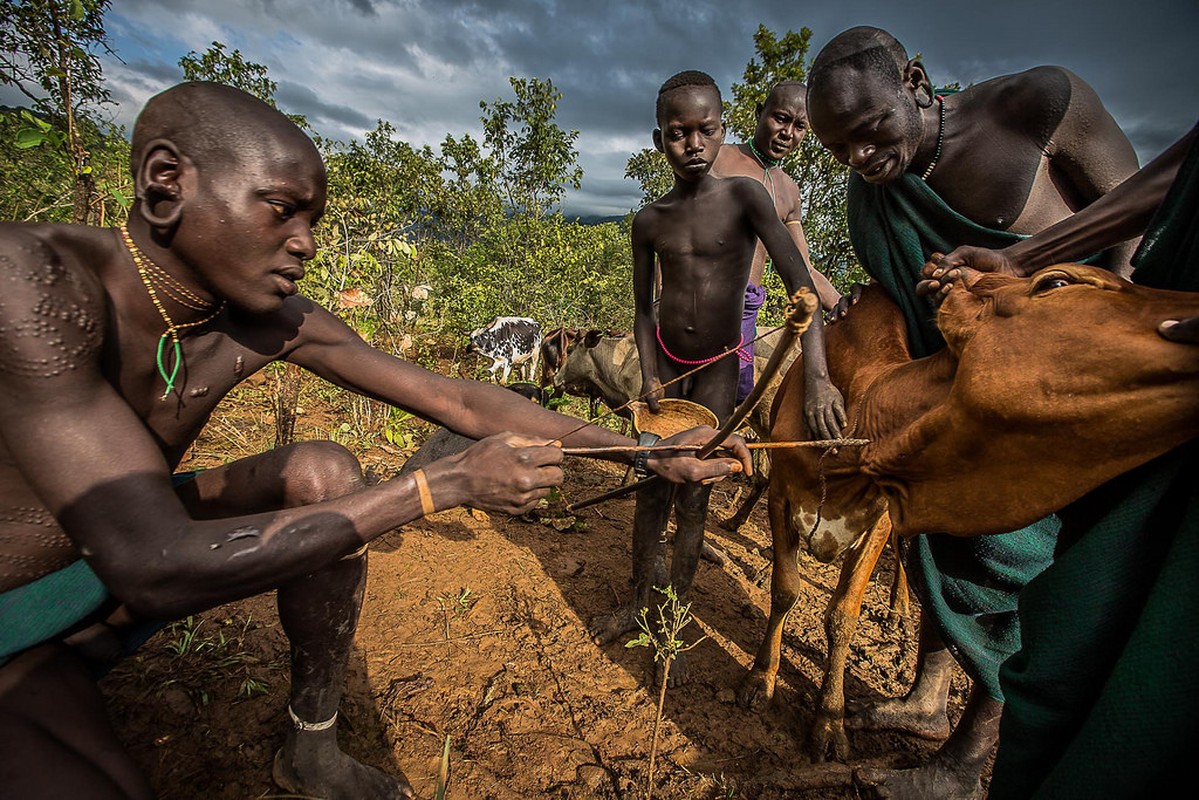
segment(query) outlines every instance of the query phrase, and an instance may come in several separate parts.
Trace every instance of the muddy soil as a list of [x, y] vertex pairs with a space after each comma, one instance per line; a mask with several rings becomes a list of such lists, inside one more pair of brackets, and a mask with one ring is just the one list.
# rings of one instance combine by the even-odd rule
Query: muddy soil
[[[632, 499], [585, 509], [573, 526], [538, 515], [520, 519], [459, 509], [440, 512], [372, 542], [365, 604], [341, 712], [342, 746], [360, 760], [407, 776], [421, 798], [431, 798], [447, 737], [450, 767], [449, 800], [644, 797], [658, 697], [648, 649], [593, 645], [586, 633], [587, 621], [610, 610], [629, 588]], [[839, 572], [801, 553], [802, 593], [786, 627], [777, 695], [764, 715], [740, 709], [734, 693], [758, 646], [769, 606], [770, 536], [764, 500], [741, 530], [731, 534], [718, 525], [733, 509], [746, 484], [728, 481], [714, 491], [707, 536], [730, 557], [723, 566], [701, 561], [693, 595], [691, 637], [706, 637], [689, 655], [692, 681], [666, 694], [655, 767], [654, 798], [858, 798], [852, 779], [853, 764], [912, 764], [930, 755], [938, 743], [895, 734], [850, 734], [851, 764], [809, 765], [801, 754], [826, 646], [821, 619]], [[270, 762], [287, 725], [287, 651], [271, 595], [229, 604], [164, 629], [102, 681], [119, 734], [145, 769], [160, 798], [248, 798], [288, 796], [270, 784]], [[893, 556], [887, 552], [867, 594], [845, 681], [850, 704], [904, 694], [914, 675], [916, 619], [891, 619], [888, 605]], [[199, 441], [185, 467], [207, 466], [270, 446], [274, 432], [270, 392], [261, 386], [235, 395]], [[306, 389], [296, 429], [298, 439], [347, 434], [342, 419], [380, 414]], [[568, 462], [566, 484], [549, 511], [619, 484], [623, 469], [581, 459]], [[349, 443], [377, 479], [394, 475], [414, 444], [375, 437]], [[959, 671], [951, 695], [951, 719], [959, 715], [969, 682]]]

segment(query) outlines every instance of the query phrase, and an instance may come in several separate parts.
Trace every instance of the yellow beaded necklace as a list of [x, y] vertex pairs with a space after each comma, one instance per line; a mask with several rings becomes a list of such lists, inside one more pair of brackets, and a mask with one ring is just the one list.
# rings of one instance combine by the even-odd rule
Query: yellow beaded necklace
[[[157, 369], [166, 384], [162, 400], [167, 399], [173, 390], [183, 361], [179, 332], [184, 330], [201, 326], [215, 318], [224, 308], [224, 302], [218, 303], [215, 308], [143, 254], [133, 241], [125, 225], [119, 228], [124, 243], [153, 304], [167, 326], [158, 343], [156, 354]], [[158, 287], [166, 295], [184, 307], [203, 312], [211, 309], [211, 313], [195, 321], [176, 325], [158, 297]], [[168, 372], [163, 353], [168, 339], [172, 347], [172, 364]]]

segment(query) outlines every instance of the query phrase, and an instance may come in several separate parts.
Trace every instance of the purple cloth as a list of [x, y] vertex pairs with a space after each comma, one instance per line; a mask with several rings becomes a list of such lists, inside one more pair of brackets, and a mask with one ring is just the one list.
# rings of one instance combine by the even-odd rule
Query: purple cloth
[[754, 365], [753, 361], [754, 347], [753, 341], [756, 337], [756, 333], [758, 313], [766, 298], [766, 290], [761, 286], [750, 283], [746, 286], [741, 331], [744, 344], [742, 350], [750, 357], [748, 361], [743, 360], [740, 367], [736, 397], [736, 403], [740, 404], [751, 393], [754, 383]]

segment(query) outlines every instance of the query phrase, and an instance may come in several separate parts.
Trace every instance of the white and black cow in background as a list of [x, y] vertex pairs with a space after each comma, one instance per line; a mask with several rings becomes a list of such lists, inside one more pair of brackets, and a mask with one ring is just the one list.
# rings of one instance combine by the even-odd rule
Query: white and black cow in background
[[532, 381], [539, 363], [542, 338], [540, 324], [531, 318], [505, 316], [496, 318], [488, 325], [470, 332], [470, 344], [466, 350], [490, 358], [493, 362], [489, 369], [490, 376], [495, 380], [497, 371], [503, 369], [499, 382], [506, 383], [513, 368], [517, 368], [519, 377]]

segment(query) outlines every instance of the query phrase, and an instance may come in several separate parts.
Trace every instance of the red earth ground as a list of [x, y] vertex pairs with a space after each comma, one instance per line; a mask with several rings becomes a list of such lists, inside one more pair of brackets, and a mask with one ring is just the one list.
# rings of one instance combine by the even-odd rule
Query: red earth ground
[[[458, 509], [440, 512], [373, 541], [365, 603], [341, 710], [342, 747], [364, 762], [407, 776], [420, 798], [433, 798], [444, 745], [449, 737], [449, 800], [644, 797], [657, 701], [648, 649], [593, 645], [586, 634], [587, 621], [610, 610], [629, 585], [632, 498], [586, 509], [573, 527], [539, 518], [513, 518]], [[858, 798], [852, 779], [853, 764], [911, 764], [928, 757], [938, 744], [897, 734], [850, 733], [851, 764], [809, 765], [801, 755], [825, 649], [822, 617], [839, 572], [801, 553], [802, 593], [786, 628], [777, 696], [765, 715], [742, 710], [734, 693], [760, 642], [769, 605], [769, 530], [763, 501], [740, 532], [729, 533], [716, 524], [729, 515], [746, 484], [728, 481], [715, 490], [707, 535], [730, 556], [724, 567], [701, 561], [693, 593], [691, 636], [707, 636], [689, 655], [692, 681], [667, 693], [656, 757], [654, 798]], [[163, 630], [101, 682], [118, 731], [162, 798], [242, 798], [289, 797], [270, 783], [270, 762], [287, 725], [287, 648], [270, 595], [232, 603]], [[887, 597], [894, 560], [887, 551], [866, 597], [845, 683], [850, 704], [902, 694], [911, 683], [915, 661], [915, 620], [890, 620]], [[337, 438], [355, 450], [374, 477], [393, 476], [413, 448], [377, 435], [353, 439], [351, 431], [377, 427], [385, 411], [305, 382], [295, 438]], [[272, 379], [242, 389], [225, 401], [183, 467], [209, 466], [269, 447], [274, 436]], [[610, 464], [572, 459], [562, 493], [546, 512], [619, 484], [623, 471]], [[951, 719], [959, 716], [968, 682], [959, 671], [951, 692]]]

